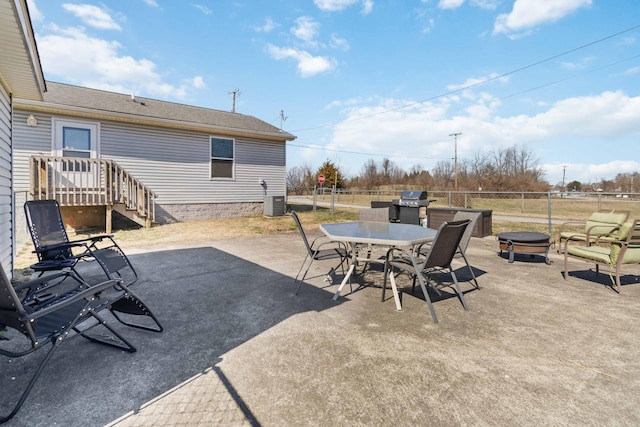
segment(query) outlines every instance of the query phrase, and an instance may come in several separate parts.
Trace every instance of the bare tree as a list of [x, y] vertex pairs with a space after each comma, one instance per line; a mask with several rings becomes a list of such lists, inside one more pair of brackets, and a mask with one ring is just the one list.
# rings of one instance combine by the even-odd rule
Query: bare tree
[[310, 166], [304, 163], [302, 166], [290, 168], [287, 172], [286, 176], [286, 180], [288, 191], [292, 191], [296, 194], [301, 194], [305, 189], [310, 188], [315, 184], [315, 180], [312, 173]]
[[365, 162], [362, 168], [360, 175], [360, 183], [367, 189], [371, 189], [375, 188], [380, 184], [378, 168], [374, 160], [370, 159]]
[[287, 188], [288, 192], [293, 192], [296, 194], [301, 194], [302, 190], [304, 186], [304, 176], [303, 172], [301, 168], [296, 166], [287, 170], [286, 179]]
[[452, 161], [444, 160], [439, 160], [432, 171], [432, 175], [434, 187], [438, 189], [447, 189], [451, 187], [453, 180], [454, 166]]

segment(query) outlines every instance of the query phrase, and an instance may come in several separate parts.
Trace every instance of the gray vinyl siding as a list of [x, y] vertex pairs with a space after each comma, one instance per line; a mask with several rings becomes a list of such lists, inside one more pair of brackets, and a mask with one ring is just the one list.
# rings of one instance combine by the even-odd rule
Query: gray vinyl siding
[[259, 182], [260, 178], [267, 182], [267, 195], [285, 195], [285, 142], [272, 142], [235, 138], [235, 172], [234, 179], [210, 179], [210, 136], [229, 137], [221, 134], [213, 135], [195, 132], [130, 125], [125, 126], [117, 123], [101, 122], [101, 157], [113, 159], [157, 193], [159, 204], [229, 203], [244, 202], [262, 202], [264, 195], [263, 189]]
[[[157, 204], [179, 204], [263, 202], [264, 191], [258, 180], [263, 179], [267, 184], [267, 195], [286, 195], [286, 148], [284, 142], [274, 142], [251, 139], [235, 138], [235, 179], [210, 179], [210, 136], [230, 137], [223, 134], [211, 134], [105, 121], [101, 121], [99, 138], [100, 158], [112, 159], [158, 194]], [[15, 112], [17, 125], [14, 131], [14, 144], [15, 184], [16, 191], [29, 191], [29, 157], [34, 154], [51, 155], [51, 116], [37, 115], [39, 125], [33, 129], [26, 126], [27, 111]], [[69, 117], [56, 116], [68, 120], [75, 120]]]
[[10, 96], [0, 83], [0, 243], [0, 263], [6, 274], [11, 278], [13, 274], [13, 204], [11, 176], [12, 172], [11, 155], [11, 105]]
[[[14, 180], [14, 189], [17, 198], [24, 199], [24, 194], [28, 192], [30, 187], [29, 176], [29, 160], [31, 155], [51, 155], [52, 152], [51, 117], [47, 115], [34, 114], [38, 121], [37, 127], [26, 127], [26, 121], [29, 114], [25, 112], [14, 110], [13, 142]], [[18, 205], [16, 209], [22, 209], [22, 205]]]

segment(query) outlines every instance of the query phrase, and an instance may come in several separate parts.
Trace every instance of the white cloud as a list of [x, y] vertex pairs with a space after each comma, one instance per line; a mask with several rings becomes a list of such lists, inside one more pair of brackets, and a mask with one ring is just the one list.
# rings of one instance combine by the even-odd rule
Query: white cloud
[[626, 75], [632, 75], [639, 74], [640, 72], [640, 67], [633, 67], [627, 70], [622, 74]]
[[315, 5], [321, 10], [331, 12], [340, 11], [345, 9], [355, 4], [362, 3], [362, 13], [367, 14], [371, 13], [374, 4], [373, 0], [314, 0]]
[[[623, 173], [631, 173], [640, 171], [640, 163], [632, 160], [614, 160], [608, 162], [596, 164], [570, 162], [541, 164], [541, 168], [554, 178], [549, 180], [550, 184], [554, 185], [562, 182], [562, 174], [563, 168], [566, 175], [565, 183], [573, 181], [578, 181], [584, 184], [595, 184], [604, 179], [610, 180], [616, 177], [616, 175]], [[634, 184], [634, 191], [638, 191], [638, 187]]]
[[428, 33], [435, 27], [435, 19], [431, 17], [431, 11], [425, 8], [417, 8], [414, 12], [418, 21], [422, 27], [421, 31], [424, 35]]
[[338, 37], [334, 34], [332, 34], [331, 37], [331, 47], [343, 50], [343, 51], [347, 51], [351, 48], [347, 40]]
[[83, 22], [88, 25], [99, 29], [116, 30], [120, 30], [121, 28], [111, 17], [107, 12], [95, 6], [86, 4], [74, 4], [66, 3], [62, 5], [65, 10], [75, 15]]
[[495, 20], [493, 34], [505, 33], [509, 33], [528, 30], [545, 23], [557, 21], [580, 8], [586, 7], [592, 5], [592, 0], [515, 0], [512, 11], [508, 14], [501, 14]]
[[311, 45], [315, 45], [316, 43], [315, 38], [317, 37], [320, 24], [312, 18], [307, 16], [303, 16], [296, 19], [296, 26], [291, 29], [292, 34], [299, 39]]
[[194, 88], [199, 89], [206, 87], [206, 85], [203, 78], [201, 76], [197, 76], [191, 79], [191, 83]]
[[211, 15], [213, 12], [214, 11], [205, 5], [199, 4], [191, 4], [196, 8], [200, 10], [200, 11], [206, 15]]
[[129, 93], [134, 87], [137, 92], [162, 99], [171, 98], [184, 99], [192, 88], [205, 83], [199, 76], [178, 86], [167, 84], [156, 70], [156, 64], [147, 59], [137, 59], [120, 53], [122, 46], [116, 41], [110, 41], [88, 36], [82, 28], [67, 28], [63, 29], [53, 25], [51, 34], [44, 35], [38, 38], [40, 58], [48, 78], [55, 81], [58, 76], [62, 80], [78, 85], [123, 93]]
[[471, 0], [470, 2], [471, 4], [480, 8], [489, 10], [493, 10], [497, 7], [500, 2], [500, 0]]
[[254, 27], [255, 30], [259, 32], [263, 32], [267, 33], [272, 31], [279, 26], [271, 17], [266, 17], [264, 23], [260, 26]]
[[33, 23], [34, 22], [41, 21], [45, 18], [44, 17], [38, 8], [35, 2], [35, 0], [27, 0], [27, 4], [29, 12], [30, 17]]
[[288, 59], [294, 59], [297, 63], [297, 68], [302, 77], [309, 77], [321, 73], [329, 71], [335, 68], [335, 61], [334, 59], [321, 56], [314, 56], [306, 51], [292, 48], [283, 48], [272, 45], [268, 45], [267, 50], [271, 57], [277, 60]]
[[154, 0], [144, 0], [144, 2], [148, 5], [152, 7], [159, 7], [158, 3]]
[[469, 78], [462, 83], [458, 84], [450, 84], [446, 86], [447, 90], [454, 91], [466, 89], [470, 89], [477, 86], [494, 81], [497, 81], [505, 83], [509, 81], [509, 76], [500, 77], [501, 74], [493, 73], [488, 76], [475, 78]]
[[[634, 151], [640, 130], [640, 97], [631, 97], [619, 91], [590, 96], [569, 98], [555, 103], [539, 114], [529, 115], [500, 116], [495, 114], [500, 102], [490, 94], [482, 94], [466, 97], [443, 97], [434, 102], [420, 103], [394, 99], [359, 100], [355, 106], [336, 102], [332, 106], [345, 108], [346, 120], [335, 126], [331, 142], [326, 148], [337, 150], [384, 154], [406, 170], [417, 163], [431, 169], [438, 160], [450, 160], [452, 149], [449, 134], [455, 131], [464, 134], [457, 140], [460, 158], [471, 158], [476, 152], [490, 152], [496, 149], [517, 145], [529, 147], [534, 154], [549, 152], [553, 157], [586, 165], [584, 175], [576, 170], [575, 179], [586, 182], [591, 178], [614, 177], [616, 173], [639, 171], [638, 161], [619, 162], [628, 159], [628, 153]], [[551, 168], [550, 164], [542, 164], [550, 184], [556, 184], [561, 169]], [[617, 150], [602, 150], [615, 145]], [[593, 163], [585, 163], [583, 159], [592, 159]], [[362, 164], [362, 159], [358, 158], [358, 164]], [[561, 147], [564, 154], [558, 154]]]
[[575, 62], [560, 62], [561, 67], [571, 70], [577, 70], [586, 68], [594, 59], [593, 57], [586, 57], [579, 60], [581, 61]]
[[464, 2], [464, 0], [440, 0], [438, 4], [438, 8], [443, 9], [454, 9], [460, 7]]
[[363, 0], [362, 3], [363, 6], [362, 11], [363, 14], [368, 14], [372, 12], [374, 3], [372, 0]]

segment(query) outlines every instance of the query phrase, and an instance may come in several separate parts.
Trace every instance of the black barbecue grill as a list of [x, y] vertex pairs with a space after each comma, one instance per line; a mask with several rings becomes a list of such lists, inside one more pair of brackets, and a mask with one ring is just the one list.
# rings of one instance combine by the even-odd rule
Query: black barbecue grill
[[429, 203], [436, 200], [428, 200], [428, 191], [405, 191], [401, 193], [401, 198], [392, 200], [392, 204], [396, 207], [399, 223], [414, 224], [420, 225], [420, 216], [421, 208], [425, 208], [428, 207]]

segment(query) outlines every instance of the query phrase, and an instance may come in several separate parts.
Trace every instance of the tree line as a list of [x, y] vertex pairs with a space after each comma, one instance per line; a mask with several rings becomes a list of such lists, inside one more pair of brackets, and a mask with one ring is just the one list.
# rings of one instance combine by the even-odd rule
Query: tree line
[[462, 191], [541, 192], [553, 190], [565, 192], [576, 191], [631, 192], [640, 192], [640, 176], [638, 172], [618, 174], [613, 180], [603, 178], [594, 183], [582, 183], [578, 181], [562, 182], [551, 185], [545, 180], [543, 171], [536, 156], [527, 148], [515, 145], [507, 148], [498, 148], [488, 153], [476, 153], [472, 159], [459, 160], [457, 166], [457, 181], [455, 172], [456, 166], [454, 160], [439, 160], [431, 171], [426, 170], [419, 165], [412, 166], [406, 171], [386, 157], [378, 162], [370, 159], [365, 162], [357, 176], [346, 177], [335, 162], [327, 160], [316, 170], [307, 165], [296, 166], [287, 170], [287, 187], [289, 191], [299, 193], [318, 185], [318, 175], [325, 175], [325, 187], [336, 186], [340, 188], [355, 190], [372, 190], [384, 188], [399, 189], [403, 188], [418, 189], [426, 189], [430, 191], [451, 191], [455, 190]]
[[287, 187], [291, 192], [301, 191], [317, 185], [317, 177], [321, 174], [325, 176], [325, 186], [335, 185], [339, 188], [366, 190], [404, 186], [413, 188], [417, 187], [433, 191], [454, 190], [465, 191], [548, 191], [549, 183], [543, 179], [544, 175], [537, 158], [525, 147], [512, 146], [512, 147], [497, 149], [490, 153], [477, 153], [472, 160], [459, 159], [457, 166], [457, 180], [455, 175], [456, 166], [453, 160], [440, 160], [431, 171], [423, 169], [419, 164], [404, 170], [387, 157], [379, 162], [368, 159], [357, 176], [346, 178], [334, 161], [326, 160], [316, 171], [307, 165], [290, 168], [287, 172]]

